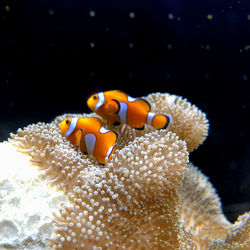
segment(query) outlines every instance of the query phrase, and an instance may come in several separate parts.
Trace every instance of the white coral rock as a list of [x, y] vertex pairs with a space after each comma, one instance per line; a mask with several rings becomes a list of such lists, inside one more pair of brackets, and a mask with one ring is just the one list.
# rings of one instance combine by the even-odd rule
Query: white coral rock
[[52, 211], [58, 211], [58, 206], [61, 201], [66, 201], [67, 197], [63, 193], [48, 185], [46, 180], [39, 170], [30, 164], [30, 156], [25, 155], [17, 151], [15, 147], [8, 143], [0, 143], [0, 160], [1, 158], [0, 172], [0, 249], [41, 249], [48, 249], [46, 238], [51, 238], [53, 234], [52, 218], [53, 219]]

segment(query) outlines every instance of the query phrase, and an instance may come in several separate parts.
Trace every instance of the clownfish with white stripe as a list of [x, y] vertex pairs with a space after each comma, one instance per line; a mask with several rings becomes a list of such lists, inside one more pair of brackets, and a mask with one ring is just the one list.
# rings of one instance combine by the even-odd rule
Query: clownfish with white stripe
[[152, 126], [157, 129], [166, 129], [172, 121], [172, 116], [168, 114], [157, 114], [153, 112], [150, 112], [151, 108], [149, 102], [144, 99], [140, 98], [134, 98], [129, 96], [121, 91], [117, 90], [113, 90], [111, 91], [99, 92], [89, 97], [87, 101], [87, 104], [90, 109], [105, 119], [109, 121], [114, 125], [118, 125], [121, 123], [125, 123], [134, 128], [140, 130], [144, 129], [144, 125], [148, 124]]
[[103, 127], [100, 120], [94, 117], [84, 118], [69, 118], [65, 120], [60, 123], [60, 129], [63, 135], [66, 136], [69, 141], [74, 145], [80, 147], [81, 152], [88, 154], [92, 154], [100, 164], [105, 164], [105, 158], [107, 157], [109, 162], [116, 148], [117, 144], [118, 137], [118, 133], [112, 130], [108, 130]]

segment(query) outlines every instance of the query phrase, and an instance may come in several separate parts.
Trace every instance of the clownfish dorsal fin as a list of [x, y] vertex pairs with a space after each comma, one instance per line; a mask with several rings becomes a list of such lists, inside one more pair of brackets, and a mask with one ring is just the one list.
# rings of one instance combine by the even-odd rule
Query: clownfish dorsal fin
[[150, 103], [146, 100], [142, 98], [137, 98], [134, 102], [134, 103], [138, 103], [142, 108], [143, 106], [143, 108], [146, 112], [150, 112], [151, 108], [151, 107]]
[[103, 92], [106, 93], [111, 96], [115, 99], [119, 100], [121, 99], [125, 99], [127, 98], [127, 94], [122, 91], [118, 90], [110, 90], [112, 91]]
[[102, 124], [99, 118], [95, 117], [89, 117], [88, 120], [93, 126], [93, 127], [97, 127], [97, 128], [102, 126]]

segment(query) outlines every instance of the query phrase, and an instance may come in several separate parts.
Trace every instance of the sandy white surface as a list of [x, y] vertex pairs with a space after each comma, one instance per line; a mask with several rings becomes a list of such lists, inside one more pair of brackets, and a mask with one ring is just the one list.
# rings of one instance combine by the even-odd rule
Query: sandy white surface
[[49, 249], [45, 238], [51, 238], [53, 235], [53, 227], [51, 222], [53, 218], [52, 211], [57, 212], [61, 201], [66, 201], [67, 198], [64, 196], [62, 192], [59, 192], [54, 188], [49, 187], [46, 178], [38, 171], [37, 167], [31, 166], [29, 161], [30, 157], [17, 152], [15, 148], [8, 143], [0, 143], [0, 229], [0, 249]]

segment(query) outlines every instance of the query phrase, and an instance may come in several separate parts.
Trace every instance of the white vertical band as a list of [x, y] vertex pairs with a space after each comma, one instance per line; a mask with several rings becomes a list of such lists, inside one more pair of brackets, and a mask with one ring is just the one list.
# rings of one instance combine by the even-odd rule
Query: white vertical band
[[95, 113], [103, 104], [105, 100], [105, 97], [103, 92], [100, 92], [97, 94], [98, 98], [98, 102], [95, 107], [94, 109]]
[[127, 99], [128, 97], [128, 102], [133, 102], [137, 100], [137, 98], [135, 98], [128, 96]]
[[103, 134], [109, 132], [111, 130], [108, 130], [102, 126], [99, 131], [99, 132]]
[[87, 151], [87, 153], [92, 154], [93, 154], [94, 149], [96, 142], [96, 136], [93, 134], [86, 134], [85, 137], [85, 143]]
[[116, 144], [112, 146], [108, 149], [106, 156], [108, 158], [109, 158], [112, 151], [115, 146], [117, 146], [117, 144]]
[[150, 112], [149, 112], [147, 116], [147, 124], [152, 125], [153, 118], [155, 117], [156, 113]]
[[75, 117], [71, 119], [70, 126], [66, 133], [65, 134], [65, 135], [67, 138], [70, 134], [71, 136], [71, 134], [74, 130], [75, 129], [77, 124], [78, 118]]
[[126, 103], [122, 102], [120, 102], [120, 109], [118, 113], [120, 120], [121, 123], [126, 123], [127, 119], [127, 113], [128, 105]]

